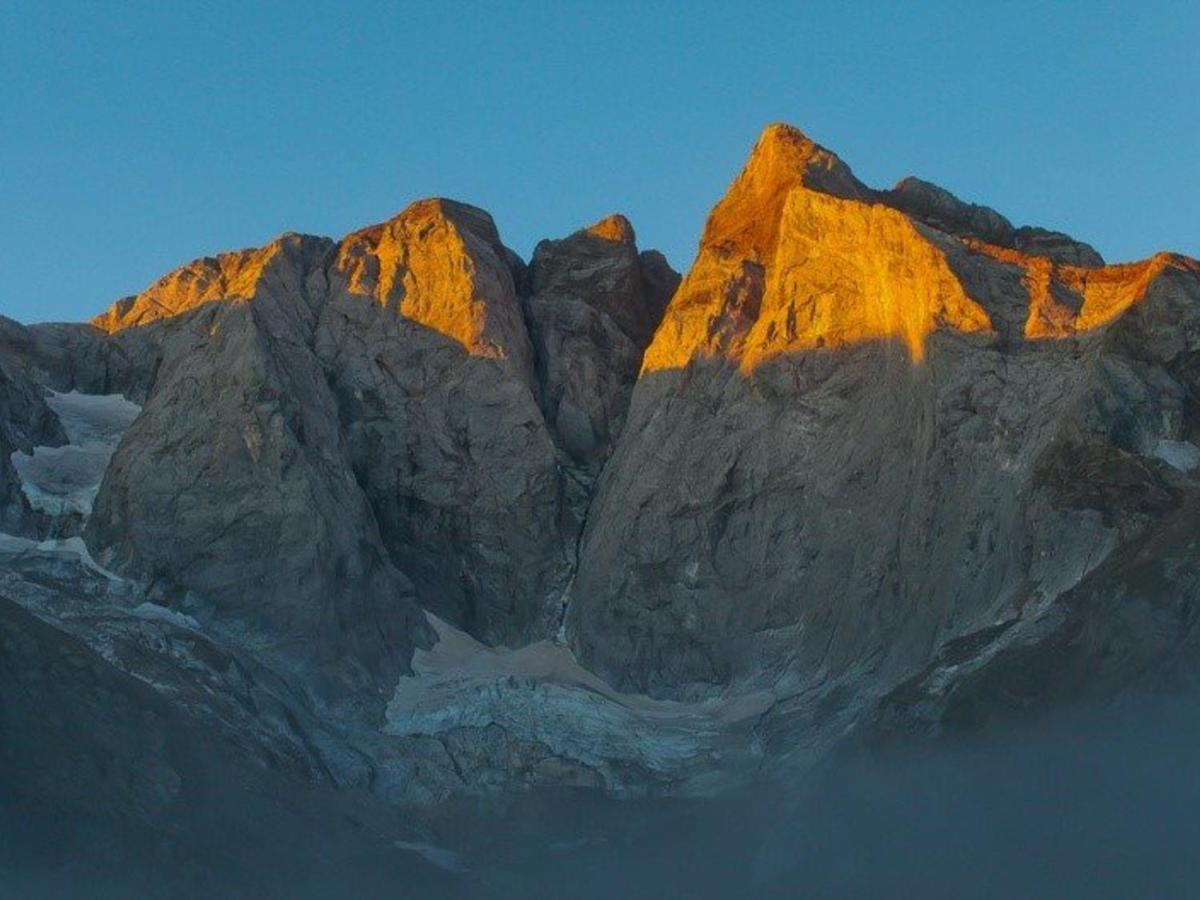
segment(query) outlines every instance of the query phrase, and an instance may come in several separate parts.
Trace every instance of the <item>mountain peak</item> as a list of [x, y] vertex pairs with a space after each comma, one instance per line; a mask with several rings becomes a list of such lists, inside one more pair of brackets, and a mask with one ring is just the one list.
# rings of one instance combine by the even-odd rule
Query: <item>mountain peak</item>
[[624, 215], [616, 213], [602, 219], [585, 229], [587, 234], [617, 243], [636, 243], [636, 238], [634, 230], [630, 222]]
[[965, 238], [974, 238], [1001, 247], [1016, 250], [1028, 256], [1043, 257], [1061, 263], [1083, 267], [1101, 267], [1105, 261], [1094, 248], [1061, 232], [1028, 226], [1016, 227], [1004, 216], [988, 206], [964, 201], [945, 188], [914, 176], [909, 176], [899, 181], [890, 191], [879, 192], [879, 200], [911, 217], [946, 233]]
[[363, 237], [401, 230], [420, 222], [442, 222], [452, 227], [460, 233], [468, 232], [477, 236], [492, 246], [498, 247], [501, 243], [497, 227], [491, 215], [483, 209], [464, 202], [442, 197], [434, 197], [416, 200], [387, 220], [352, 232], [347, 238]]
[[204, 304], [218, 300], [249, 301], [254, 297], [265, 274], [282, 260], [296, 255], [319, 258], [332, 246], [329, 239], [287, 232], [262, 247], [223, 252], [215, 256], [197, 258], [160, 278], [139, 294], [123, 298], [92, 320], [92, 325], [104, 332], [110, 333], [182, 314]]
[[786, 122], [779, 121], [767, 124], [760, 133], [756, 141], [753, 153], [767, 152], [774, 148], [792, 147], [800, 149], [804, 152], [810, 152], [813, 147], [820, 147], [800, 129]]
[[762, 260], [769, 255], [774, 244], [777, 226], [788, 193], [795, 188], [803, 186], [844, 198], [864, 198], [870, 193], [835, 154], [813, 141], [797, 128], [783, 123], [773, 123], [763, 130], [743, 169], [709, 217], [702, 243], [709, 246], [720, 246]]

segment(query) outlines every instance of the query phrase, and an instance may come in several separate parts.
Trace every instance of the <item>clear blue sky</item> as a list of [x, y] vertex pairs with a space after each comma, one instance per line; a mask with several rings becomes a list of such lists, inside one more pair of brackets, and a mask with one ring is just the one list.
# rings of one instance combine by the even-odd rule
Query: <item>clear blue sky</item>
[[786, 119], [841, 155], [864, 180], [879, 187], [916, 173], [1024, 223], [1060, 228], [1094, 243], [1110, 260], [1131, 259], [1164, 247], [1200, 256], [1200, 4], [1002, 3], [617, 3], [94, 3], [6, 0], [0, 14], [0, 312], [25, 321], [85, 318], [194, 256], [263, 243], [285, 229], [335, 235], [388, 217], [417, 197], [443, 194], [483, 206], [495, 216], [504, 240], [526, 257], [540, 237], [559, 236], [615, 210], [630, 216], [643, 246], [658, 246], [681, 269], [690, 263], [706, 213], [735, 174], [762, 125]]

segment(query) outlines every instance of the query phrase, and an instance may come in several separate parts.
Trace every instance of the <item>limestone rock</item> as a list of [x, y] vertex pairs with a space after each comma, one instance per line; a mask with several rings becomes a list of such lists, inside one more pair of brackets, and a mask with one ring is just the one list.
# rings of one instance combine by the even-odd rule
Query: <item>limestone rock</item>
[[520, 643], [556, 629], [559, 593], [567, 578], [576, 534], [564, 525], [558, 456], [539, 409], [532, 351], [512, 275], [511, 262], [487, 213], [462, 204], [441, 200], [416, 203], [387, 224], [350, 235], [340, 245], [330, 271], [329, 297], [318, 322], [314, 344], [338, 403], [350, 465], [373, 510], [392, 561], [411, 578], [423, 605], [488, 642]]
[[914, 177], [902, 179], [891, 191], [878, 193], [879, 199], [917, 220], [952, 235], [974, 238], [1031, 256], [1047, 258], [1057, 262], [1084, 267], [1100, 267], [1105, 262], [1095, 249], [1060, 232], [1029, 226], [1015, 228], [1009, 220], [991, 208], [962, 201], [944, 188]]
[[258, 293], [260, 281], [287, 242], [287, 236], [263, 248], [228, 252], [215, 257], [200, 258], [166, 275], [140, 294], [121, 299], [106, 311], [92, 320], [93, 325], [107, 334], [176, 316], [206, 303], [218, 301], [248, 301]]
[[752, 151], [749, 162], [708, 218], [692, 270], [684, 277], [644, 358], [643, 370], [652, 371], [682, 366], [697, 351], [721, 355], [730, 344], [737, 341], [754, 317], [762, 294], [764, 267], [774, 252], [784, 205], [793, 189], [805, 185], [821, 187], [823, 191], [834, 197], [867, 197], [870, 193], [838, 158], [790, 126], [777, 124], [767, 127]]
[[[908, 179], [888, 192], [865, 187], [836, 156], [785, 124], [770, 126], [706, 224], [694, 266], [682, 281], [659, 254], [639, 251], [632, 226], [615, 215], [560, 240], [542, 242], [528, 265], [507, 248], [486, 212], [445, 199], [418, 201], [388, 221], [334, 241], [288, 234], [264, 247], [195, 261], [85, 325], [21, 326], [0, 318], [0, 516], [4, 527], [32, 532], [7, 465], [9, 449], [31, 443], [30, 424], [39, 421], [42, 389], [119, 392], [145, 406], [114, 454], [84, 536], [111, 581], [174, 625], [146, 632], [135, 610], [89, 617], [73, 609], [79, 636], [202, 708], [207, 689], [236, 696], [208, 711], [253, 733], [255, 754], [278, 755], [340, 783], [371, 784], [386, 797], [440, 797], [497, 784], [633, 784], [620, 761], [578, 742], [586, 718], [616, 747], [641, 726], [614, 710], [658, 710], [672, 729], [647, 726], [634, 746], [658, 786], [707, 779], [701, 747], [745, 765], [812, 760], [853, 732], [938, 731], [993, 711], [1194, 678], [1197, 558], [1188, 526], [1200, 502], [1200, 263], [1170, 254], [1107, 267], [1091, 247], [1046, 229], [1016, 226], [927, 182]], [[408, 672], [416, 649], [435, 641], [421, 606], [449, 622], [478, 659], [504, 660], [471, 680], [454, 671], [454, 646], [414, 658], [445, 662], [435, 679], [396, 680]], [[376, 715], [353, 742], [295, 723], [333, 710], [339, 728], [346, 707]], [[9, 557], [70, 552], [87, 563], [83, 548], [4, 538]], [[278, 737], [252, 716], [260, 686], [270, 683], [271, 715], [292, 716]], [[53, 441], [53, 421], [36, 426], [38, 442]], [[39, 572], [19, 583], [39, 601]], [[705, 743], [685, 734], [707, 717]], [[566, 700], [541, 663], [552, 659]], [[389, 693], [394, 716], [377, 730]]]
[[526, 303], [539, 371], [540, 398], [546, 421], [555, 438], [575, 463], [595, 474], [609, 454], [620, 430], [644, 352], [680, 279], [660, 255], [651, 251], [638, 253], [634, 231], [623, 215], [607, 218], [562, 240], [540, 242], [531, 263], [531, 294]]
[[[0, 861], [6, 892], [17, 896], [237, 896], [257, 894], [377, 896], [399, 883], [421, 896], [454, 896], [461, 887], [414, 855], [397, 850], [398, 840], [415, 841], [423, 833], [419, 822], [359, 792], [335, 792], [328, 769], [313, 757], [315, 735], [300, 733], [295, 711], [284, 708], [253, 679], [242, 661], [215, 651], [208, 639], [194, 630], [165, 628], [127, 616], [121, 625], [106, 615], [87, 623], [106, 634], [93, 644], [24, 609], [5, 595], [0, 597], [0, 793], [5, 798], [0, 817]], [[130, 658], [139, 662], [136, 672], [122, 668]]]
[[120, 393], [137, 402], [144, 400], [151, 386], [160, 359], [158, 344], [161, 327], [131, 329], [110, 336], [91, 325], [78, 323], [45, 323], [26, 326], [0, 316], [0, 362], [35, 382], [61, 392], [74, 390], [92, 394]]
[[508, 258], [490, 215], [478, 208], [443, 199], [416, 202], [391, 221], [348, 235], [339, 245], [334, 268], [338, 280], [335, 289], [356, 297], [369, 298], [375, 305], [417, 325], [455, 341], [468, 355], [501, 360], [517, 374], [533, 381], [528, 341], [516, 297]]
[[[522, 644], [558, 629], [562, 593], [571, 575], [586, 490], [566, 469], [568, 414], [547, 422], [540, 403], [581, 389], [603, 444], [571, 445], [598, 467], [619, 426], [640, 359], [676, 278], [659, 254], [637, 252], [629, 223], [615, 218], [543, 255], [531, 271], [502, 244], [490, 215], [466, 204], [437, 199], [415, 203], [391, 220], [332, 242], [288, 234], [264, 248], [195, 261], [98, 317], [93, 331], [69, 339], [98, 341], [97, 359], [121, 358], [133, 346], [154, 364], [125, 377], [126, 390], [147, 392], [147, 407], [116, 453], [87, 534], [90, 546], [114, 567], [213, 600], [219, 618], [233, 616], [282, 638], [319, 634], [318, 646], [363, 661], [379, 674], [401, 670], [412, 641], [381, 628], [395, 659], [372, 637], [391, 616], [401, 632], [411, 624], [409, 597], [489, 643]], [[561, 313], [592, 318], [592, 330], [575, 334], [560, 328], [551, 347], [551, 318]], [[36, 345], [54, 378], [63, 379], [61, 357]], [[571, 359], [590, 361], [595, 383], [570, 368]], [[568, 360], [560, 344], [572, 341], [580, 352]], [[517, 294], [518, 284], [535, 290], [526, 304]], [[239, 583], [256, 585], [241, 597]]]
[[190, 591], [200, 597], [201, 614], [263, 635], [267, 645], [316, 667], [330, 683], [358, 686], [385, 685], [406, 669], [414, 642], [427, 639], [409, 584], [387, 558], [365, 495], [354, 479], [340, 430], [337, 403], [311, 347], [318, 303], [326, 284], [325, 263], [334, 248], [327, 240], [289, 236], [275, 243], [270, 264], [260, 271], [251, 297], [206, 301], [174, 322], [163, 346], [163, 363], [142, 413], [127, 432], [110, 465], [84, 536], [103, 564], [147, 580], [170, 607], [184, 604]]
[[[1166, 256], [1130, 266], [1085, 268], [1026, 254], [903, 214], [856, 185], [844, 166], [789, 132], [771, 128], [710, 218], [697, 256], [647, 350], [624, 430], [592, 501], [567, 622], [581, 660], [621, 688], [681, 697], [785, 682], [797, 691], [868, 693], [918, 670], [939, 645], [1057, 597], [1102, 562], [1111, 548], [1134, 539], [1192, 490], [1192, 478], [1163, 459], [1188, 459], [1194, 392], [1189, 359], [1200, 346], [1200, 271], [1192, 260]], [[1065, 457], [1070, 483], [1102, 487], [1094, 499], [1056, 485]], [[811, 174], [814, 162], [840, 176], [824, 186]]]
[[10, 372], [0, 363], [0, 532], [25, 536], [37, 535], [39, 519], [28, 503], [11, 457], [17, 451], [28, 453], [36, 446], [56, 446], [65, 442], [66, 437], [57, 418], [45, 403], [42, 389], [17, 372]]

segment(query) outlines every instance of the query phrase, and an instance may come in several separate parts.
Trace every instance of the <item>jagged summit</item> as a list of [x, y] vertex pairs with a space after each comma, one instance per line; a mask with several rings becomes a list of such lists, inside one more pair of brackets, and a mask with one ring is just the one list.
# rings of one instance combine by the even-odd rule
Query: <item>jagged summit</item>
[[955, 236], [975, 238], [1002, 247], [1015, 250], [1032, 257], [1044, 257], [1060, 263], [1082, 267], [1101, 267], [1105, 261], [1095, 249], [1062, 233], [1031, 226], [1014, 227], [1008, 219], [990, 207], [964, 202], [947, 190], [935, 184], [910, 176], [900, 181], [889, 191], [879, 193], [880, 200], [933, 227]]
[[603, 218], [585, 229], [588, 234], [614, 242], [625, 243], [636, 243], [636, 236], [632, 225], [624, 215], [617, 213]]
[[365, 298], [455, 340], [474, 354], [515, 359], [518, 366], [529, 366], [528, 353], [516, 301], [513, 265], [523, 265], [502, 243], [491, 215], [476, 207], [440, 197], [414, 202], [389, 220], [351, 233], [340, 240], [287, 233], [262, 247], [200, 258], [161, 278], [139, 295], [122, 299], [91, 323], [108, 334], [182, 315], [214, 302], [234, 303], [252, 301], [262, 295], [301, 304], [300, 315], [311, 318], [327, 301], [354, 296]]
[[368, 298], [378, 305], [456, 341], [471, 354], [511, 360], [521, 369], [530, 367], [528, 343], [516, 298], [516, 286], [507, 253], [491, 216], [479, 208], [452, 200], [432, 199], [415, 202], [390, 220], [349, 234], [339, 243], [330, 273], [331, 299], [338, 303], [355, 297]]
[[835, 153], [824, 147], [793, 126], [775, 122], [763, 129], [742, 171], [710, 216], [701, 242], [710, 246], [721, 246], [762, 259], [773, 247], [775, 228], [786, 193], [799, 186], [844, 199], [882, 203], [894, 207], [922, 223], [956, 236], [973, 237], [1032, 256], [1044, 256], [1059, 262], [1081, 266], [1101, 266], [1105, 262], [1093, 248], [1062, 233], [1031, 226], [1014, 227], [1008, 219], [989, 207], [965, 202], [934, 183], [911, 176], [901, 180], [891, 190], [877, 190], [864, 185]]
[[887, 192], [865, 188], [838, 158], [793, 128], [770, 126], [709, 218], [696, 256], [648, 347], [618, 447], [602, 476], [585, 537], [569, 618], [580, 658], [621, 686], [685, 697], [717, 684], [759, 684], [774, 660], [799, 658], [815, 691], [922, 660], [940, 641], [1016, 617], [1029, 596], [1057, 597], [1097, 563], [1082, 547], [1114, 547], [1196, 487], [1189, 473], [1200, 453], [1192, 404], [1200, 403], [1200, 384], [1191, 373], [1200, 349], [1200, 264], [1168, 254], [1130, 265], [1104, 266], [1090, 248], [1044, 230], [1014, 228], [1002, 216], [914, 178]]
[[837, 196], [866, 197], [870, 192], [855, 179], [849, 169], [836, 155], [817, 144], [793, 126], [777, 123], [768, 126], [759, 137], [743, 169], [708, 218], [701, 241], [702, 247], [719, 248], [724, 252], [744, 254], [760, 262], [765, 261], [773, 249], [780, 214], [788, 193], [796, 187], [804, 186]]
[[160, 278], [140, 294], [123, 298], [91, 321], [94, 326], [108, 333], [131, 327], [144, 325], [187, 312], [203, 304], [219, 300], [245, 301], [254, 298], [261, 281], [272, 267], [298, 256], [322, 256], [334, 245], [329, 239], [288, 232], [262, 247], [231, 251], [194, 260]]
[[[480, 208], [442, 197], [416, 201], [386, 220], [336, 240], [287, 234], [261, 247], [197, 260], [160, 279], [140, 295], [121, 301], [79, 334], [17, 335], [35, 350], [19, 354], [39, 367], [72, 363], [61, 384], [97, 359], [106, 369], [91, 378], [147, 400], [126, 444], [116, 453], [85, 530], [100, 559], [133, 577], [160, 577], [165, 590], [203, 595], [219, 617], [236, 617], [272, 640], [293, 644], [293, 655], [335, 686], [380, 684], [406, 670], [411, 649], [426, 640], [419, 605], [489, 642], [518, 642], [557, 628], [557, 596], [568, 574], [585, 489], [615, 445], [641, 358], [679, 278], [657, 252], [639, 250], [627, 218], [616, 214], [560, 240], [543, 242], [529, 267], [504, 245], [492, 217]], [[180, 509], [187, 510], [188, 526], [179, 530]]]
[[343, 244], [347, 239], [378, 235], [388, 232], [398, 232], [411, 223], [447, 223], [462, 231], [471, 233], [494, 247], [502, 246], [496, 223], [490, 213], [469, 203], [442, 197], [434, 197], [414, 201], [392, 217], [382, 222], [356, 230], [343, 238]]
[[[92, 322], [106, 333], [178, 315], [215, 300], [242, 301], [253, 299], [263, 278], [292, 266], [312, 271], [332, 265], [327, 277], [344, 280], [347, 290], [400, 309], [461, 342], [475, 352], [496, 353], [497, 342], [488, 337], [477, 300], [466, 307], [445, 309], [421, 286], [456, 277], [454, 267], [416, 272], [431, 259], [462, 255], [499, 260], [500, 266], [485, 264], [475, 275], [502, 279], [507, 270], [518, 292], [524, 290], [525, 264], [502, 243], [494, 220], [485, 210], [451, 199], [433, 198], [415, 202], [387, 221], [352, 232], [336, 244], [328, 239], [286, 233], [265, 246], [196, 260], [163, 277], [137, 296], [122, 298]], [[789, 194], [800, 188], [858, 204], [882, 204], [896, 209], [915, 222], [961, 240], [982, 242], [1027, 257], [1013, 263], [1034, 269], [1040, 257], [1064, 266], [1098, 268], [1104, 261], [1094, 249], [1063, 234], [1035, 227], [1016, 227], [992, 208], [961, 201], [947, 190], [917, 177], [904, 178], [889, 190], [875, 190], [861, 183], [838, 156], [789, 124], [774, 123], [764, 127], [741, 172], [707, 219], [693, 280], [701, 286], [709, 283], [709, 265], [701, 262], [707, 253], [719, 268], [735, 257], [750, 266], [767, 266], [774, 256]], [[636, 243], [633, 227], [623, 215], [613, 214], [584, 229], [585, 234], [619, 243]], [[752, 269], [746, 269], [728, 284], [736, 283], [740, 319], [755, 305], [749, 298], [761, 292]], [[680, 354], [659, 349], [649, 355], [659, 365], [677, 362]], [[427, 250], [410, 256], [417, 268], [407, 268], [408, 253], [401, 244], [428, 243]], [[731, 339], [727, 322], [711, 335], [719, 345]], [[678, 335], [669, 346], [682, 344]]]
[[[1096, 250], [1059, 232], [1013, 225], [994, 209], [964, 202], [939, 186], [910, 176], [890, 190], [874, 190], [857, 181], [846, 163], [793, 127], [776, 123], [763, 130], [743, 169], [710, 214], [693, 267], [684, 280], [644, 358], [643, 372], [682, 367], [694, 358], [729, 358], [748, 368], [786, 352], [845, 347], [869, 341], [897, 342], [914, 362], [924, 358], [926, 341], [937, 332], [977, 335], [1001, 342], [1070, 336], [1115, 320], [1145, 295], [1148, 282], [1165, 270], [1158, 261], [1106, 267]], [[999, 263], [1016, 269], [1019, 287], [1014, 290]]]
[[[0, 561], [4, 590], [25, 598], [60, 625], [99, 645], [105, 663], [143, 673], [206, 723], [215, 697], [219, 730], [253, 734], [273, 761], [296, 750], [338, 779], [407, 802], [492, 786], [549, 784], [676, 792], [734, 759], [765, 768], [808, 764], [867, 730], [935, 733], [1006, 707], [1028, 708], [1196, 666], [1195, 510], [1200, 509], [1200, 263], [1167, 253], [1130, 265], [1106, 265], [1067, 236], [1023, 227], [916, 178], [885, 191], [865, 187], [836, 155], [787, 125], [768, 126], [709, 219], [693, 266], [682, 283], [660, 254], [638, 248], [631, 223], [619, 214], [537, 246], [528, 266], [507, 249], [487, 212], [449, 199], [424, 200], [337, 241], [288, 234], [264, 247], [191, 262], [87, 326], [0, 324], [0, 420], [39, 421], [42, 388], [126, 394], [144, 405], [114, 450], [86, 520], [69, 524], [122, 593], [158, 623], [92, 625], [97, 608], [72, 574], [51, 600], [41, 570], [22, 580], [49, 527], [25, 495], [26, 452], [47, 453], [61, 436], [0, 422], [0, 521], [28, 538]], [[308, 726], [344, 701], [365, 713], [319, 740]], [[505, 651], [546, 640], [524, 660], [579, 660], [529, 672]], [[278, 679], [279, 715], [247, 677]], [[667, 707], [615, 691], [705, 703]], [[483, 666], [458, 679], [464, 645]], [[430, 681], [431, 648], [445, 670]]]

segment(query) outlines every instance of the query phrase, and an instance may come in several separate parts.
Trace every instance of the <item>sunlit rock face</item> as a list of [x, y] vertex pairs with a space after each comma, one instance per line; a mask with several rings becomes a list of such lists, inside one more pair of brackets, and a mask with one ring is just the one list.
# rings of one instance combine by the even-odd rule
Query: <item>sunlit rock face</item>
[[[193, 262], [95, 319], [93, 332], [102, 345], [141, 349], [153, 360], [144, 412], [127, 434], [106, 476], [85, 536], [104, 565], [147, 582], [174, 604], [210, 605], [215, 619], [234, 623], [285, 654], [292, 646], [334, 684], [386, 686], [406, 670], [412, 649], [433, 637], [416, 607], [423, 606], [488, 643], [518, 645], [557, 633], [587, 499], [586, 481], [615, 441], [644, 350], [678, 278], [657, 253], [638, 253], [630, 225], [618, 216], [564, 241], [546, 243], [531, 275], [503, 244], [489, 214], [453, 200], [418, 201], [388, 222], [352, 233], [340, 242], [287, 234], [266, 247]], [[564, 396], [591, 415], [586, 442], [569, 414], [558, 417]], [[574, 333], [569, 326], [579, 315], [592, 316], [592, 327]], [[128, 392], [136, 393], [143, 381], [130, 375]], [[530, 280], [533, 296], [517, 293]]]
[[1200, 346], [1200, 272], [1193, 261], [1167, 255], [1134, 265], [1105, 267], [1083, 249], [1036, 255], [1012, 247], [1020, 242], [1007, 221], [921, 186], [926, 205], [863, 188], [836, 157], [785, 126], [771, 126], [708, 222], [693, 269], [686, 275], [647, 351], [624, 429], [592, 503], [566, 625], [581, 661], [623, 689], [686, 697], [771, 684], [811, 700], [792, 704], [799, 718], [842, 716], [938, 656], [940, 646], [997, 624], [1036, 618], [1112, 554], [1170, 515], [1195, 486], [1188, 467], [1197, 399], [1192, 360]]
[[[292, 760], [304, 775], [372, 789], [389, 802], [431, 803], [461, 792], [564, 783], [626, 793], [719, 790], [732, 772], [814, 761], [847, 737], [937, 732], [1015, 707], [1193, 678], [1199, 560], [1191, 537], [1200, 491], [1200, 265], [1178, 255], [1107, 266], [1089, 246], [1057, 232], [1022, 226], [916, 178], [883, 192], [864, 186], [836, 156], [787, 125], [773, 125], [707, 221], [693, 267], [681, 281], [659, 253], [639, 250], [632, 225], [619, 214], [537, 247], [528, 266], [506, 247], [488, 213], [456, 201], [428, 199], [338, 241], [298, 235], [186, 265], [87, 324], [22, 326], [0, 317], [0, 531], [0, 589], [222, 731], [244, 736], [255, 760]], [[130, 410], [96, 496], [69, 491], [30, 506], [28, 483], [45, 486], [54, 443], [75, 442], [62, 399], [82, 396]], [[87, 540], [46, 542], [46, 516], [70, 507]], [[89, 456], [93, 480], [117, 437]]]
[[532, 378], [532, 365], [527, 337], [505, 251], [491, 216], [479, 209], [449, 200], [435, 199], [415, 203], [394, 219], [349, 235], [339, 245], [334, 267], [339, 291], [354, 297], [368, 297], [378, 306], [406, 320], [455, 341], [471, 356], [506, 360], [516, 375]]
[[838, 158], [788, 125], [772, 125], [765, 130], [752, 152], [750, 161], [708, 218], [694, 265], [684, 278], [642, 363], [646, 372], [683, 366], [695, 353], [723, 354], [756, 317], [763, 292], [765, 266], [776, 250], [783, 209], [793, 188], [804, 186], [817, 187], [832, 197], [866, 198], [870, 193]]
[[286, 244], [286, 239], [281, 239], [263, 248], [223, 253], [218, 256], [198, 259], [166, 275], [140, 294], [117, 301], [112, 307], [91, 321], [94, 326], [108, 333], [173, 317], [207, 303], [218, 301], [248, 301], [258, 293], [260, 283]]
[[330, 269], [330, 291], [316, 327], [314, 346], [335, 392], [351, 469], [369, 502], [391, 560], [413, 580], [421, 604], [488, 642], [517, 643], [557, 629], [559, 596], [568, 576], [575, 540], [572, 523], [564, 522], [558, 456], [539, 409], [532, 351], [508, 258], [490, 216], [474, 207], [442, 200], [418, 202], [388, 223], [350, 235], [339, 246]]

